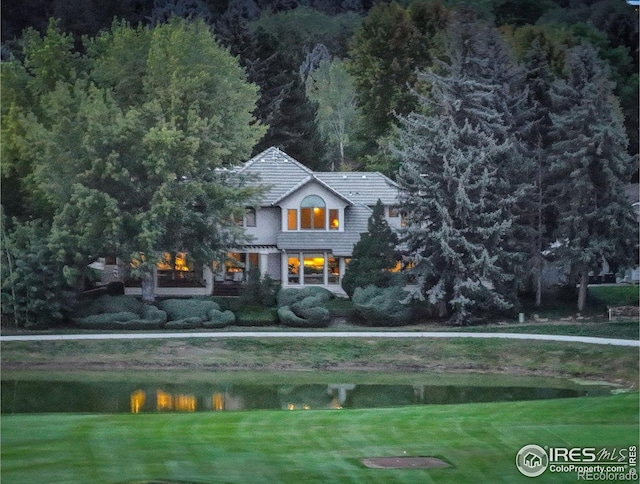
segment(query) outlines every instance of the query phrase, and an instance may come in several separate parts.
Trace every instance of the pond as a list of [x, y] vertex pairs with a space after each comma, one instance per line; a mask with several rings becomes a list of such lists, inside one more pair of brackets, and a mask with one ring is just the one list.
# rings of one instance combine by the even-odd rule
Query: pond
[[283, 383], [234, 382], [230, 380], [222, 382], [190, 381], [183, 383], [177, 374], [164, 380], [128, 379], [124, 381], [86, 381], [70, 378], [66, 380], [7, 379], [1, 382], [1, 414], [28, 413], [88, 412], [95, 413], [129, 413], [219, 411], [274, 409], [287, 410], [372, 408], [403, 406], [550, 399], [610, 394], [612, 387], [570, 385], [568, 381], [565, 388], [555, 386], [531, 386], [526, 383], [506, 386], [467, 384], [398, 383], [394, 384], [343, 382], [338, 379], [329, 383], [309, 383], [307, 379], [299, 384], [289, 379]]

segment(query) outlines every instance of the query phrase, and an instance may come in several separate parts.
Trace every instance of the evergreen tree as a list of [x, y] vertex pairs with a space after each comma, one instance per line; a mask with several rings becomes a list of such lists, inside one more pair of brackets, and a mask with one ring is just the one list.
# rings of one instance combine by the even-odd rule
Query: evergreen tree
[[550, 215], [552, 202], [547, 198], [547, 187], [550, 182], [549, 163], [547, 153], [550, 142], [549, 132], [551, 125], [551, 102], [549, 92], [553, 78], [549, 61], [549, 55], [542, 46], [538, 39], [534, 39], [524, 59], [527, 72], [526, 76], [530, 121], [519, 130], [525, 157], [529, 162], [525, 165], [524, 178], [533, 181], [533, 189], [522, 201], [520, 216], [517, 223], [518, 237], [523, 243], [524, 249], [529, 255], [529, 263], [527, 269], [531, 272], [536, 307], [542, 304], [542, 272], [544, 265], [543, 251], [552, 241], [553, 219]]
[[549, 194], [553, 197], [558, 219], [555, 235], [560, 244], [558, 254], [579, 278], [578, 310], [583, 311], [586, 301], [589, 271], [598, 271], [604, 259], [613, 267], [630, 262], [637, 250], [637, 220], [625, 192], [625, 185], [635, 168], [627, 150], [627, 141], [617, 100], [613, 94], [613, 85], [608, 79], [608, 71], [591, 46], [583, 45], [569, 50], [567, 61], [567, 79], [555, 81], [551, 92], [553, 105], [550, 156], [553, 185], [549, 187]]
[[519, 75], [496, 31], [475, 21], [469, 12], [461, 12], [451, 24], [449, 32], [449, 63], [439, 65], [442, 75], [429, 71], [420, 75], [433, 87], [430, 98], [421, 98], [421, 113], [413, 113], [402, 120], [398, 146], [402, 163], [399, 177], [403, 208], [407, 214], [405, 239], [416, 279], [431, 302], [439, 307], [442, 315], [448, 310], [452, 311], [451, 321], [456, 324], [467, 323], [472, 317], [484, 312], [509, 310], [515, 298], [513, 282], [514, 267], [522, 259], [513, 235], [513, 219], [517, 203], [525, 192], [522, 185], [513, 182], [523, 158], [511, 124], [519, 119], [520, 100], [514, 83]]
[[62, 321], [63, 311], [71, 308], [73, 298], [64, 279], [61, 265], [56, 262], [55, 254], [48, 244], [50, 231], [47, 223], [40, 220], [22, 222], [14, 219], [10, 228], [3, 212], [1, 222], [2, 248], [0, 256], [2, 281], [1, 301], [3, 320], [5, 316], [17, 327], [46, 327]]
[[354, 246], [352, 258], [348, 265], [342, 280], [342, 287], [350, 297], [354, 294], [356, 288], [369, 286], [388, 287], [391, 283], [393, 275], [390, 271], [396, 267], [399, 259], [396, 249], [398, 242], [398, 238], [396, 234], [390, 227], [384, 217], [384, 206], [379, 199], [368, 221], [368, 232], [362, 234], [358, 243]]

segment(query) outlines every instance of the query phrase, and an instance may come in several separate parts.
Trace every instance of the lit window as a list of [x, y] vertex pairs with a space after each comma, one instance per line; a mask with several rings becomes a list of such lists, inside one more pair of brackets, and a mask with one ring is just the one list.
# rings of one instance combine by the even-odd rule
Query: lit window
[[330, 209], [329, 212], [329, 226], [330, 230], [338, 230], [339, 228], [339, 219], [338, 210], [336, 209]]
[[288, 214], [287, 212], [288, 220], [288, 230], [297, 230], [298, 226], [297, 217], [297, 209], [288, 209]]
[[304, 254], [304, 285], [315, 284], [324, 284], [324, 272], [325, 260], [323, 254]]
[[299, 257], [295, 256], [288, 256], [288, 284], [300, 284], [300, 261]]
[[306, 230], [325, 230], [326, 211], [325, 207], [326, 207], [324, 200], [318, 196], [314, 195], [310, 195], [303, 200], [301, 204], [301, 229]]
[[328, 260], [328, 284], [338, 284], [340, 277], [339, 264], [339, 260], [329, 253]]
[[392, 218], [396, 218], [400, 216], [400, 211], [398, 207], [391, 206], [393, 207], [389, 207], [389, 217]]

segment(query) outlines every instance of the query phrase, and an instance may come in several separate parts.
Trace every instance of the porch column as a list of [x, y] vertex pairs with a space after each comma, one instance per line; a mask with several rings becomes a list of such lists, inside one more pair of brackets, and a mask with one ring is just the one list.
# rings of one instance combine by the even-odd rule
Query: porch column
[[286, 251], [282, 251], [280, 254], [281, 260], [281, 283], [283, 287], [288, 285], [289, 284], [288, 277], [288, 256]]
[[341, 285], [342, 279], [344, 275], [346, 268], [345, 258], [343, 257], [339, 257], [339, 285]]
[[323, 283], [326, 287], [328, 284], [328, 254], [327, 252], [323, 252], [324, 263], [323, 266]]
[[267, 275], [268, 271], [268, 253], [261, 253], [263, 252], [259, 253], [259, 268], [261, 277], [265, 277]]

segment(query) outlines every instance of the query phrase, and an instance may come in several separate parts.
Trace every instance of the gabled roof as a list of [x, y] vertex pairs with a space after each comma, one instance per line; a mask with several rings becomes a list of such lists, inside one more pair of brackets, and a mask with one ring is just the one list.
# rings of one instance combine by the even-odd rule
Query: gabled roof
[[262, 200], [263, 205], [272, 205], [276, 200], [280, 200], [285, 194], [289, 193], [292, 187], [296, 186], [309, 177], [313, 175], [312, 171], [285, 153], [274, 147], [271, 147], [246, 162], [238, 171], [238, 173], [252, 175], [257, 177], [256, 183], [266, 186], [267, 188]]
[[277, 204], [288, 196], [309, 183], [315, 182], [322, 186], [332, 193], [346, 201], [349, 205], [353, 205], [353, 202], [347, 198], [342, 194], [326, 183], [314, 175], [310, 175], [296, 185], [292, 187], [289, 191], [284, 194], [278, 199], [272, 202], [272, 206]]
[[315, 180], [326, 188], [345, 200], [351, 205], [361, 204], [373, 207], [379, 198], [386, 205], [391, 205], [397, 203], [398, 191], [398, 185], [387, 177], [377, 172], [314, 172], [277, 148], [271, 147], [249, 160], [239, 169], [238, 173], [256, 176], [256, 182], [267, 187], [262, 202], [263, 206], [275, 205], [301, 187]]
[[375, 205], [379, 198], [386, 205], [392, 205], [398, 203], [398, 194], [399, 188], [397, 184], [384, 175], [378, 172], [318, 172], [315, 176], [353, 202], [371, 206]]

